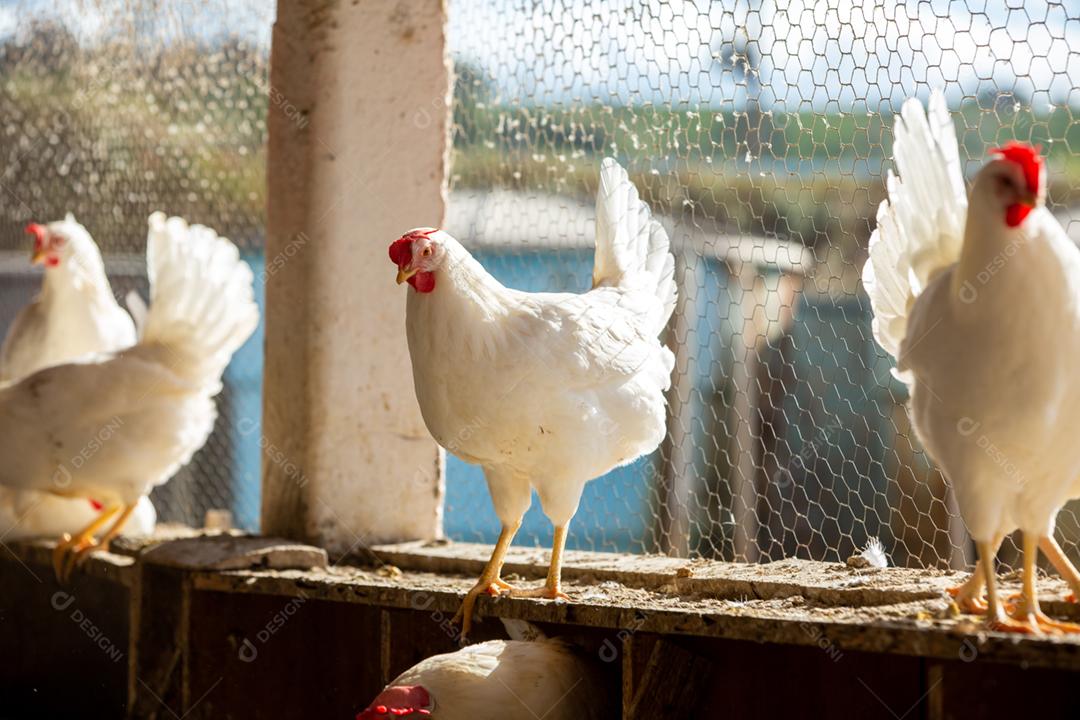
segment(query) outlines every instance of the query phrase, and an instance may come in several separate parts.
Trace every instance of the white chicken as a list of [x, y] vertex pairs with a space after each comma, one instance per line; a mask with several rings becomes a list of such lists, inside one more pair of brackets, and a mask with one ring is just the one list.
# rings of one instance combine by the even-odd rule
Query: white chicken
[[[233, 244], [209, 229], [156, 213], [150, 217], [147, 254], [151, 301], [137, 344], [124, 351], [93, 356], [43, 369], [0, 389], [0, 455], [6, 459], [0, 469], [0, 486], [96, 500], [104, 506], [97, 518], [58, 545], [53, 559], [58, 576], [65, 579], [75, 563], [93, 547], [104, 547], [123, 528], [142, 496], [171, 477], [205, 442], [218, 415], [213, 398], [221, 389], [221, 376], [234, 351], [252, 334], [259, 317], [253, 298], [252, 274]], [[99, 543], [93, 537], [108, 522], [113, 521]]]
[[[988, 624], [995, 629], [1019, 632], [1077, 632], [1080, 626], [1054, 621], [1040, 612], [1035, 587], [1035, 557], [1039, 545], [1076, 589], [1078, 576], [1053, 539], [1055, 517], [1066, 500], [1080, 490], [1072, 486], [1080, 475], [1080, 447], [1067, 432], [1080, 406], [1080, 382], [1073, 366], [1080, 351], [1080, 253], [1044, 206], [1046, 168], [1034, 149], [1014, 142], [993, 152], [966, 195], [953, 126], [942, 95], [936, 92], [929, 102], [929, 121], [918, 100], [906, 101], [896, 125], [893, 155], [900, 177], [888, 177], [888, 200], [881, 205], [863, 280], [874, 311], [874, 334], [880, 345], [897, 359], [897, 375], [910, 386], [912, 422], [923, 444], [951, 481], [962, 517], [978, 548], [979, 564], [972, 579], [954, 592], [967, 609], [981, 609], [983, 582], [987, 587]], [[1003, 536], [1018, 528], [1023, 532], [1023, 593], [1015, 611], [1007, 615], [996, 589], [994, 559]]]
[[26, 230], [35, 237], [32, 263], [44, 265], [45, 271], [40, 294], [20, 311], [13, 322], [0, 349], [0, 383], [17, 380], [40, 369], [65, 362], [90, 353], [111, 352], [129, 347], [136, 342], [136, 330], [131, 317], [116, 303], [98, 247], [86, 229], [69, 214], [65, 219], [47, 225], [29, 224]]
[[598, 720], [619, 716], [617, 704], [605, 690], [605, 681], [595, 659], [589, 658], [578, 648], [559, 640], [542, 639], [536, 641], [496, 640], [475, 644], [454, 652], [428, 658], [397, 676], [355, 720], [386, 720], [429, 717], [433, 720], [471, 720], [496, 717], [505, 720]]
[[[654, 450], [666, 435], [664, 391], [669, 387], [675, 356], [657, 340], [675, 306], [674, 262], [665, 230], [651, 215], [625, 171], [611, 158], [601, 165], [597, 204], [597, 231], [592, 290], [584, 294], [523, 292], [500, 285], [449, 233], [433, 229], [412, 230], [390, 246], [389, 256], [398, 268], [398, 283], [409, 281], [406, 327], [416, 393], [425, 423], [437, 442], [465, 461], [482, 465], [502, 529], [494, 551], [477, 585], [466, 595], [458, 617], [467, 636], [475, 600], [483, 592], [554, 599], [567, 597], [561, 590], [561, 560], [569, 522], [576, 512], [585, 482]], [[530, 503], [532, 489], [537, 490], [544, 512], [555, 526], [553, 548], [546, 584], [537, 590], [516, 590], [499, 578], [504, 556]]]
[[[116, 303], [98, 247], [86, 229], [69, 213], [64, 220], [43, 225], [32, 223], [25, 228], [34, 238], [32, 264], [42, 264], [45, 269], [41, 291], [15, 318], [0, 349], [0, 383], [12, 382], [43, 368], [72, 361], [85, 355], [117, 351], [134, 345], [137, 331], [131, 317]], [[60, 497], [48, 493], [0, 487], [0, 539], [16, 539], [73, 533], [91, 521], [101, 509], [95, 501]], [[127, 528], [128, 534], [152, 534], [157, 514], [148, 498], [141, 498]]]

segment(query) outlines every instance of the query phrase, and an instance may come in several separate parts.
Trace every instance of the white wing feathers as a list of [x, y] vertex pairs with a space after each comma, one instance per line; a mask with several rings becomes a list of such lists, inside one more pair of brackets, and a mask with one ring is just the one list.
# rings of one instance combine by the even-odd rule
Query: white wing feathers
[[907, 330], [908, 314], [913, 302], [936, 273], [958, 261], [962, 245], [967, 202], [954, 127], [942, 94], [936, 90], [930, 98], [928, 115], [918, 99], [908, 99], [895, 125], [893, 155], [899, 177], [890, 171], [887, 178], [888, 199], [880, 205], [877, 215], [877, 227], [869, 240], [869, 257], [863, 269], [863, 283], [873, 309], [873, 331], [878, 344], [896, 358]]
[[596, 242], [593, 278], [593, 287], [624, 287], [642, 285], [653, 290], [653, 294], [660, 300], [650, 330], [657, 335], [663, 328], [675, 307], [676, 289], [674, 278], [674, 262], [667, 233], [659, 222], [652, 218], [648, 205], [641, 200], [637, 190], [624, 169], [611, 157], [602, 161], [597, 199]]
[[181, 217], [166, 218], [161, 212], [150, 216], [147, 257], [151, 294], [150, 307], [140, 325], [140, 340], [135, 350], [164, 364], [180, 377], [198, 386], [213, 385], [215, 393], [222, 374], [232, 355], [253, 332], [258, 323], [258, 311], [253, 299], [252, 273], [247, 264], [239, 260], [237, 247], [208, 228], [200, 225], [189, 226]]

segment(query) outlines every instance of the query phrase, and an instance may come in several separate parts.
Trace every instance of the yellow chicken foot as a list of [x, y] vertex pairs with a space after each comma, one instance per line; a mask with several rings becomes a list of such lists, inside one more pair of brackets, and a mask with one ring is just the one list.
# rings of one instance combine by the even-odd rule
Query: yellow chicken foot
[[1075, 603], [1080, 595], [1080, 573], [1064, 553], [1057, 541], [1052, 537], [1044, 537], [1040, 540], [1039, 547], [1069, 585], [1072, 591], [1065, 599]]
[[118, 536], [128, 521], [136, 506], [135, 504], [123, 504], [113, 509], [122, 511], [99, 541], [92, 545], [73, 551], [70, 561], [71, 567], [66, 570], [69, 577], [73, 568], [83, 565], [92, 550], [104, 551], [108, 550], [112, 539]]
[[987, 611], [986, 622], [987, 628], [994, 631], [1030, 634], [1038, 634], [1040, 631], [1036, 623], [1018, 620], [1007, 615], [998, 595], [995, 572], [995, 559], [998, 545], [994, 542], [981, 542], [976, 542], [979, 558], [978, 566], [982, 571], [987, 591]]
[[58, 581], [62, 584], [66, 584], [69, 578], [76, 559], [89, 550], [95, 548], [98, 544], [94, 537], [95, 533], [120, 511], [121, 506], [113, 506], [102, 510], [98, 517], [73, 536], [67, 533], [62, 536], [53, 551], [52, 560], [54, 573]]
[[513, 592], [517, 589], [497, 576], [492, 582], [492, 583], [497, 589], [500, 594], [505, 592], [506, 593]]
[[985, 581], [985, 576], [982, 567], [982, 561], [980, 560], [969, 578], [962, 584], [947, 589], [948, 593], [953, 597], [957, 605], [962, 612], [973, 614], [984, 614], [988, 610], [983, 590]]
[[453, 624], [461, 623], [461, 639], [465, 640], [471, 628], [473, 611], [476, 601], [480, 594], [485, 593], [495, 596], [505, 592], [513, 592], [515, 588], [500, 579], [501, 571], [508, 548], [520, 524], [519, 520], [512, 525], [503, 525], [500, 535], [492, 554], [478, 582], [466, 595], [458, 611], [452, 620]]
[[[980, 556], [970, 577], [964, 583], [946, 590], [953, 597], [957, 605], [962, 612], [981, 615], [986, 613], [988, 607], [984, 592], [986, 576], [983, 566], [985, 561]], [[995, 556], [1004, 536], [995, 536], [992, 546]]]
[[552, 555], [546, 582], [543, 587], [532, 589], [517, 589], [510, 592], [510, 597], [529, 598], [559, 599], [570, 600], [569, 596], [561, 590], [561, 574], [562, 556], [565, 543], [567, 530], [566, 526], [555, 527]]
[[1064, 634], [1080, 634], [1080, 625], [1055, 620], [1043, 614], [1039, 606], [1036, 588], [1036, 575], [1035, 566], [1040, 538], [1029, 533], [1024, 533], [1023, 540], [1023, 587], [1020, 601], [1011, 614], [1013, 619], [1035, 628], [1035, 633]]

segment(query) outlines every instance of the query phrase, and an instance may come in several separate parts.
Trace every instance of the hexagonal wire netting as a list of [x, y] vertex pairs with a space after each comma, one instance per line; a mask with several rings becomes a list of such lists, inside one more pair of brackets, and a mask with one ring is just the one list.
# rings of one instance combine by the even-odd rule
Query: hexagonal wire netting
[[[786, 558], [845, 559], [877, 536], [895, 565], [964, 566], [973, 556], [946, 483], [917, 445], [905, 409], [906, 389], [889, 375], [891, 360], [871, 338], [869, 305], [859, 276], [889, 162], [893, 116], [905, 98], [942, 87], [952, 110], [969, 174], [981, 165], [987, 149], [1011, 137], [1041, 144], [1049, 157], [1050, 207], [1080, 238], [1080, 223], [1072, 223], [1080, 162], [1080, 4], [1064, 2], [985, 3], [977, 0], [866, 3], [844, 0], [693, 2], [498, 2], [458, 0], [450, 4], [451, 44], [457, 72], [449, 227], [501, 281], [518, 288], [580, 291], [589, 288], [594, 224], [592, 201], [601, 157], [616, 156], [670, 232], [677, 259], [680, 301], [666, 339], [677, 355], [666, 440], [655, 454], [590, 483], [571, 527], [570, 547], [599, 550], [657, 552], [753, 561]], [[498, 529], [480, 472], [451, 460], [446, 518], [451, 536], [491, 542]], [[552, 532], [535, 501], [519, 537], [526, 544], [547, 544]], [[1078, 517], [1066, 509], [1058, 522], [1063, 541], [1075, 546]], [[1016, 557], [1007, 542], [1001, 557], [1008, 563]]]
[[[588, 484], [571, 532], [570, 547], [753, 560], [793, 557], [840, 560], [878, 536], [895, 565], [965, 565], [973, 556], [946, 483], [914, 442], [904, 405], [906, 392], [889, 376], [890, 360], [871, 338], [869, 306], [858, 282], [889, 158], [892, 116], [904, 98], [941, 86], [949, 100], [970, 174], [988, 147], [1013, 137], [1042, 144], [1050, 160], [1050, 206], [1075, 234], [1080, 117], [1080, 7], [1064, 2], [983, 3], [977, 0], [865, 3], [842, 0], [822, 2], [502, 2], [455, 0], [449, 4], [451, 52], [456, 68], [449, 228], [505, 284], [529, 290], [586, 290], [590, 280], [594, 223], [592, 205], [601, 157], [616, 156], [669, 230], [678, 260], [680, 301], [666, 339], [677, 355], [667, 439], [656, 453]], [[4, 162], [0, 247], [4, 252], [0, 321], [7, 323], [39, 283], [25, 260], [24, 223], [74, 212], [101, 243], [118, 297], [134, 286], [145, 292], [145, 217], [156, 208], [207, 224], [238, 241], [257, 271], [262, 263], [268, 43], [271, 4], [151, 0], [135, 3], [74, 1], [59, 6], [29, 1], [0, 8], [0, 157]], [[257, 526], [261, 333], [237, 357], [227, 374], [220, 426], [193, 464], [153, 496], [162, 518], [198, 524], [206, 508], [231, 508], [239, 525]], [[451, 538], [492, 542], [499, 528], [479, 469], [450, 459], [445, 526]], [[517, 542], [546, 546], [552, 531], [535, 502]], [[1080, 533], [1077, 516], [1066, 509], [1058, 528], [1071, 551]]]

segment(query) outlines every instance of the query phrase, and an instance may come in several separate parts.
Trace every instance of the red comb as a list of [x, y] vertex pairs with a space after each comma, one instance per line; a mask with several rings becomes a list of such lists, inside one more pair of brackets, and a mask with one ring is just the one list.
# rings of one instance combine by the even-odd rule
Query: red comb
[[35, 238], [35, 249], [39, 248], [44, 241], [46, 230], [45, 226], [37, 223], [29, 223], [25, 228], [25, 232], [34, 236]]
[[991, 152], [1020, 165], [1023, 171], [1029, 190], [1034, 193], [1039, 192], [1039, 183], [1043, 160], [1039, 153], [1041, 148], [1017, 141], [1013, 141], [991, 151]]
[[[1039, 146], [1034, 147], [1025, 143], [1013, 141], [990, 152], [1020, 166], [1028, 189], [1035, 196], [1039, 195], [1043, 159], [1039, 154], [1040, 150]], [[1017, 203], [1007, 206], [1005, 224], [1010, 227], [1018, 227], [1030, 213], [1032, 209], [1030, 205], [1022, 203]]]
[[411, 231], [392, 243], [389, 248], [389, 255], [391, 260], [400, 268], [404, 268], [411, 262], [412, 256], [411, 245], [416, 240], [429, 237], [433, 233], [437, 231], [434, 227], [427, 229], [419, 229]]
[[430, 693], [422, 686], [394, 686], [384, 690], [375, 700], [378, 704], [365, 710], [356, 716], [356, 720], [371, 720], [388, 716], [399, 717], [429, 717], [431, 713], [430, 708], [432, 704]]
[[389, 258], [400, 268], [404, 268], [411, 262], [412, 254], [411, 246], [413, 238], [407, 235], [393, 242], [389, 248]]

